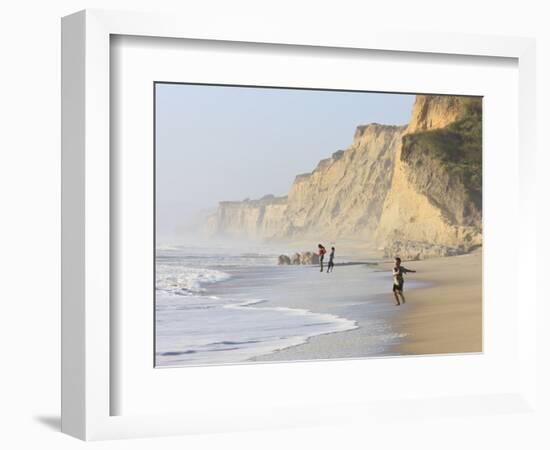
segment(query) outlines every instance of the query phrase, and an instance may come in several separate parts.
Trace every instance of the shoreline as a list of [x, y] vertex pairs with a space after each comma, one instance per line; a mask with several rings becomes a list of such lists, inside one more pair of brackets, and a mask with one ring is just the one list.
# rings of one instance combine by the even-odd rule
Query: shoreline
[[[283, 362], [338, 359], [355, 359], [409, 355], [475, 353], [482, 352], [481, 249], [470, 254], [417, 261], [405, 261], [402, 265], [417, 272], [405, 275], [404, 291], [407, 303], [396, 307], [392, 289], [392, 260], [369, 261], [370, 257], [359, 254], [336, 263], [333, 273], [319, 273], [318, 265], [271, 265], [264, 255], [255, 253], [250, 256], [232, 255], [220, 265], [209, 264], [202, 268], [176, 272], [179, 278], [174, 281], [173, 255], [167, 255], [163, 273], [168, 296], [157, 314], [163, 327], [157, 328], [157, 350], [164, 364], [176, 366], [278, 361]], [[188, 286], [199, 294], [180, 297], [170, 292]], [[196, 256], [184, 254], [174, 267], [187, 262], [196, 265]], [[226, 277], [212, 276], [212, 271], [223, 271]], [[340, 327], [342, 320], [354, 325], [347, 329]], [[206, 252], [205, 262], [210, 263], [210, 253]]]
[[[360, 325], [357, 329], [318, 335], [308, 338], [306, 342], [252, 358], [246, 362], [293, 361], [370, 358], [368, 357], [427, 355], [482, 352], [482, 287], [481, 274], [482, 252], [478, 250], [470, 254], [417, 261], [403, 262], [404, 266], [417, 271], [417, 273], [406, 275], [405, 292], [406, 304], [396, 307], [391, 289], [372, 298], [384, 306], [391, 305], [392, 310], [385, 308], [381, 316], [391, 328], [394, 342], [389, 342], [383, 351], [371, 351], [365, 354], [368, 347], [365, 341], [365, 351], [361, 351], [361, 340], [365, 332], [363, 327], [368, 326], [357, 317], [341, 315], [341, 317], [355, 321]], [[388, 287], [391, 280], [391, 262], [379, 263], [380, 270], [388, 273]], [[338, 353], [338, 357], [330, 355]]]

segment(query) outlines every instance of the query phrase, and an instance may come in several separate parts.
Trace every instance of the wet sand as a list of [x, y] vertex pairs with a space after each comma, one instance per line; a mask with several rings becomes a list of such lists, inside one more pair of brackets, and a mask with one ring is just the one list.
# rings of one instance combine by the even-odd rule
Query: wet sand
[[[363, 357], [482, 352], [481, 250], [471, 254], [459, 256], [418, 261], [404, 262], [403, 266], [418, 271], [413, 274], [406, 274], [405, 289], [406, 305], [396, 306], [391, 289], [391, 263], [384, 263], [379, 266], [383, 290], [363, 299], [357, 289], [361, 288], [357, 281], [368, 277], [357, 277], [361, 266], [340, 267], [340, 276], [336, 276], [331, 280], [334, 284], [332, 295], [321, 295], [300, 301], [298, 294], [292, 299], [281, 298], [276, 302], [281, 306], [288, 302], [295, 308], [297, 303], [311, 311], [328, 312], [356, 321], [359, 327], [354, 330], [311, 337], [306, 343], [253, 358], [253, 361], [283, 361], [340, 358], [359, 358]], [[378, 334], [386, 336], [383, 340], [373, 338]], [[353, 297], [349, 296], [354, 289], [357, 294]]]

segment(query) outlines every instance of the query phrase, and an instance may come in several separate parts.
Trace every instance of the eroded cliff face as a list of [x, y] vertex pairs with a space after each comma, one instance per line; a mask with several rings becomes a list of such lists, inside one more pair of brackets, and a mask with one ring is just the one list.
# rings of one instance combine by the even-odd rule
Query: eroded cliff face
[[378, 225], [387, 193], [390, 187], [395, 155], [405, 128], [375, 124], [370, 125], [357, 128], [352, 145], [347, 150], [335, 153], [330, 159], [321, 161], [315, 170], [310, 174], [298, 176], [289, 191], [286, 215], [290, 226], [280, 237], [307, 236], [322, 236], [330, 240], [346, 237], [357, 239], [371, 239]]
[[[417, 249], [424, 248], [426, 253], [443, 254], [468, 251], [481, 243], [481, 99], [449, 96], [445, 97], [418, 96], [414, 107], [411, 121], [396, 154], [391, 187], [386, 198], [380, 222], [377, 231], [377, 241], [383, 243], [388, 249], [388, 255], [394, 252], [397, 244], [401, 249], [401, 253], [407, 256], [423, 256]], [[478, 172], [479, 180], [474, 180], [471, 171]], [[478, 126], [479, 137], [474, 133], [467, 134]], [[462, 147], [469, 145], [466, 153], [462, 155]], [[460, 128], [465, 124], [471, 128], [465, 131]]]
[[209, 219], [208, 227], [210, 232], [233, 237], [260, 239], [285, 239], [315, 237], [332, 240], [351, 236], [355, 239], [372, 239], [379, 221], [387, 192], [391, 184], [392, 170], [397, 149], [400, 144], [405, 127], [371, 124], [357, 128], [352, 144], [348, 149], [336, 152], [329, 158], [322, 160], [311, 173], [298, 175], [290, 188], [288, 196], [280, 198], [268, 196], [260, 200], [249, 200], [241, 202], [221, 202], [216, 214]]
[[227, 201], [220, 202], [216, 213], [208, 218], [206, 226], [207, 234], [225, 237], [258, 240], [268, 239], [280, 234], [285, 227], [286, 222], [287, 197], [276, 197], [272, 195], [268, 195], [259, 200]]
[[411, 119], [406, 130], [406, 134], [446, 127], [447, 126], [458, 119], [464, 110], [464, 105], [465, 97], [451, 96], [418, 95], [416, 98], [411, 115]]
[[227, 236], [254, 239], [276, 239], [287, 240], [309, 238], [316, 240], [359, 239], [386, 248], [388, 255], [399, 251], [404, 257], [421, 257], [461, 253], [481, 244], [481, 100], [454, 96], [417, 96], [409, 124], [405, 127], [371, 124], [357, 128], [351, 146], [320, 162], [312, 172], [297, 176], [286, 197], [267, 196], [259, 200], [248, 200], [240, 202], [221, 202], [217, 212], [208, 221], [208, 232]]

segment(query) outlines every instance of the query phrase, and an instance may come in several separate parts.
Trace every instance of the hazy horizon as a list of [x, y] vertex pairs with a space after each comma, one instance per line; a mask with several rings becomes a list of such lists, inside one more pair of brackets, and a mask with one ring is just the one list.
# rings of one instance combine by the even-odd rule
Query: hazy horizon
[[415, 95], [357, 92], [235, 87], [174, 84], [156, 84], [156, 212], [157, 238], [176, 236], [215, 209], [219, 201], [254, 199], [269, 195], [286, 196], [296, 174], [312, 171], [319, 161], [350, 145], [357, 126], [375, 122], [388, 125], [405, 125], [409, 121]]

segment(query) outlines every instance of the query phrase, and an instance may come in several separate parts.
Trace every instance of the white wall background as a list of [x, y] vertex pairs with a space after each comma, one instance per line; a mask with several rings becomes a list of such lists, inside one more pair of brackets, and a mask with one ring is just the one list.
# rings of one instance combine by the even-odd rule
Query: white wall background
[[[0, 242], [0, 340], [2, 352], [0, 378], [0, 447], [8, 449], [46, 447], [62, 449], [82, 448], [85, 444], [59, 433], [60, 251], [60, 17], [83, 8], [150, 10], [178, 10], [207, 22], [212, 15], [223, 15], [237, 27], [244, 21], [265, 17], [282, 27], [319, 28], [330, 34], [347, 27], [460, 32], [529, 36], [538, 38], [538, 165], [540, 220], [538, 274], [544, 277], [542, 255], [548, 249], [548, 188], [545, 184], [550, 164], [547, 125], [550, 121], [550, 16], [542, 0], [492, 1], [466, 0], [447, 2], [440, 0], [337, 1], [313, 0], [270, 0], [262, 2], [250, 0], [217, 1], [117, 0], [52, 0], [13, 0], [0, 5], [0, 189], [1, 195]], [[428, 422], [404, 421], [399, 429], [365, 424], [363, 428], [339, 427], [236, 434], [93, 443], [94, 448], [137, 448], [249, 449], [369, 447], [374, 449], [397, 448], [472, 448], [527, 449], [549, 448], [550, 437], [546, 431], [549, 417], [502, 415], [487, 417], [448, 419]], [[539, 348], [543, 380], [549, 381], [548, 349]], [[550, 406], [548, 389], [542, 384], [541, 394]], [[541, 337], [548, 341], [549, 331], [540, 329]], [[543, 304], [540, 313], [548, 315], [549, 308]], [[540, 289], [539, 296], [548, 298], [548, 293]]]

